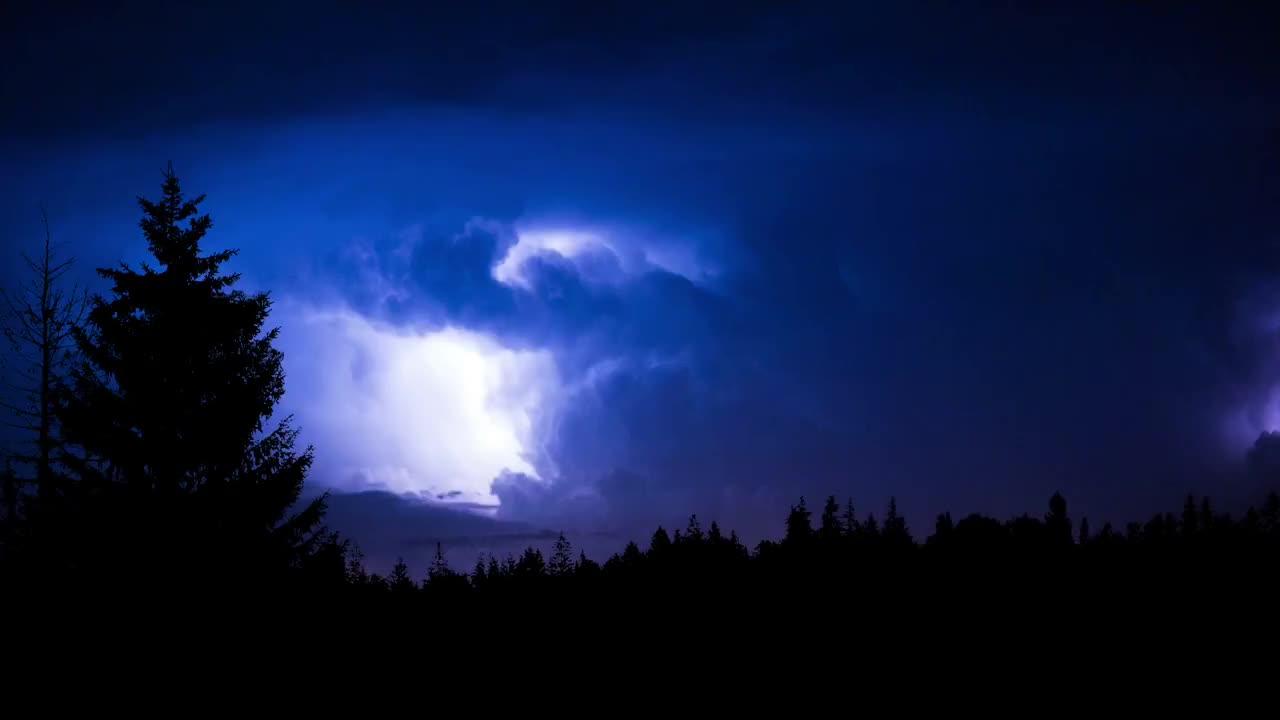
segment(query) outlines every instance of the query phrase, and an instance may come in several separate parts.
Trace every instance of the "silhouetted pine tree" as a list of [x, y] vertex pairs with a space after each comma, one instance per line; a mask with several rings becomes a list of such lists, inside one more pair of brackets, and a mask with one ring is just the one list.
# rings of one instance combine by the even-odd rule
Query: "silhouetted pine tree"
[[705, 539], [705, 537], [696, 514], [692, 514], [689, 519], [684, 538], [686, 542], [695, 545], [701, 544]]
[[792, 506], [786, 520], [786, 533], [783, 541], [785, 545], [800, 546], [807, 544], [812, 538], [814, 534], [810, 520], [811, 512], [807, 510], [805, 500], [802, 495], [797, 505]]
[[450, 580], [454, 574], [448, 563], [440, 542], [436, 542], [436, 546], [428, 572], [427, 582], [434, 585]]
[[825, 543], [834, 544], [843, 533], [843, 527], [841, 522], [839, 505], [834, 495], [830, 495], [826, 500], [820, 520], [819, 536]]
[[672, 541], [663, 527], [659, 526], [652, 535], [648, 552], [649, 556], [655, 558], [660, 557], [669, 552], [672, 545]]
[[714, 546], [718, 546], [724, 543], [725, 539], [716, 521], [712, 521], [708, 533], [708, 543]]
[[540, 550], [529, 546], [524, 552], [516, 565], [514, 574], [526, 580], [540, 578], [547, 574], [546, 563]]
[[393, 568], [392, 572], [388, 579], [388, 584], [391, 591], [398, 595], [407, 595], [411, 594], [416, 590], [416, 586], [409, 572], [408, 567], [402, 558], [398, 558], [397, 562]]
[[868, 514], [867, 519], [861, 523], [861, 536], [864, 541], [874, 544], [879, 541], [881, 534], [879, 526], [873, 512]]
[[561, 531], [554, 545], [550, 561], [547, 567], [548, 574], [555, 577], [568, 577], [574, 573], [574, 560], [572, 556], [572, 545]]
[[851, 497], [847, 499], [842, 516], [842, 523], [845, 534], [849, 537], [856, 536], [859, 530], [859, 524], [857, 520], [855, 507]]
[[1188, 539], [1193, 537], [1197, 533], [1199, 521], [1199, 516], [1197, 507], [1193, 495], [1188, 494], [1184, 502], [1182, 517], [1181, 531], [1183, 536]]
[[348, 551], [346, 562], [346, 579], [348, 584], [359, 587], [368, 586], [370, 578], [363, 563], [364, 556], [359, 547], [353, 545]]
[[586, 556], [584, 551], [581, 551], [574, 572], [576, 577], [580, 580], [588, 583], [597, 580], [603, 570], [600, 565]]
[[644, 565], [645, 556], [636, 543], [633, 541], [628, 543], [620, 557], [622, 565], [629, 571], [637, 571]]
[[911, 537], [904, 518], [898, 513], [895, 497], [890, 497], [882, 534], [884, 540], [890, 547], [903, 547], [911, 545], [913, 541]]
[[293, 449], [296, 434], [286, 418], [264, 434], [264, 425], [284, 392], [282, 353], [273, 347], [277, 329], [264, 329], [271, 303], [266, 293], [248, 294], [233, 288], [240, 276], [220, 272], [237, 251], [202, 252], [201, 243], [213, 222], [197, 210], [204, 197], [186, 198], [171, 168], [165, 171], [160, 200], [138, 199], [144, 214], [140, 225], [157, 266], [102, 268], [98, 273], [112, 284], [109, 296], [93, 298], [86, 328], [73, 332], [83, 362], [74, 370], [61, 419], [66, 440], [80, 449], [65, 459], [78, 473], [87, 507], [100, 511], [76, 524], [82, 538], [77, 550], [98, 562], [163, 574], [177, 567], [191, 568], [210, 581], [233, 573], [237, 580], [281, 576], [332, 537], [316, 532], [324, 512], [324, 496], [312, 500], [291, 516], [313, 456], [310, 447], [300, 454]]

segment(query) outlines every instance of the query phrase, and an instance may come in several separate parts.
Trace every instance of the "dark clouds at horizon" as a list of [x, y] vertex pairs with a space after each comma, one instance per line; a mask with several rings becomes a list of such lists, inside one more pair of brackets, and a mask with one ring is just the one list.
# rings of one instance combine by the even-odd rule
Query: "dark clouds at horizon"
[[[1238, 475], [1238, 457], [1269, 422], [1275, 374], [1278, 67], [1269, 13], [1180, 3], [1067, 3], [1053, 10], [921, 2], [854, 10], [803, 4], [628, 6], [577, 3], [572, 14], [480, 3], [464, 13], [316, 4], [304, 17], [267, 2], [258, 13], [98, 4], [76, 18], [36, 5], [10, 11], [0, 80], [12, 112], [4, 113], [0, 229], [7, 251], [30, 236], [38, 200], [87, 264], [140, 259], [132, 196], [154, 192], [157, 168], [172, 157], [191, 191], [208, 192], [216, 243], [242, 248], [236, 269], [280, 300], [292, 409], [319, 449], [316, 482], [354, 490], [365, 482], [437, 493], [478, 487], [467, 466], [500, 469], [515, 450], [528, 460], [494, 485], [507, 521], [623, 534], [695, 512], [757, 536], [776, 533], [787, 502], [834, 493], [877, 511], [895, 494], [921, 535], [936, 511], [1039, 512], [1048, 493], [1063, 489], [1076, 511], [1117, 521], [1167, 505], [1189, 490], [1245, 500], [1259, 489]], [[520, 236], [590, 233], [609, 245], [531, 254], [515, 280], [497, 281], [492, 269]], [[499, 399], [477, 409], [467, 381], [450, 388], [439, 379], [481, 363], [477, 389]], [[493, 442], [456, 441], [458, 429]]]

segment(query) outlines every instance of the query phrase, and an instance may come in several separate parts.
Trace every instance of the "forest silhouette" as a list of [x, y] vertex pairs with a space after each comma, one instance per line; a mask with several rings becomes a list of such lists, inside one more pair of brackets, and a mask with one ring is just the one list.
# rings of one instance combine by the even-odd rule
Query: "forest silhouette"
[[[911, 577], [915, 586], [958, 577], [998, 579], [1011, 571], [1060, 578], [1067, 572], [1118, 578], [1172, 563], [1230, 564], [1259, 557], [1271, 565], [1280, 549], [1280, 496], [1272, 491], [1261, 505], [1233, 515], [1216, 509], [1209, 498], [1188, 496], [1180, 512], [1165, 512], [1119, 527], [1072, 519], [1065, 497], [1054, 493], [1044, 513], [1002, 520], [977, 514], [938, 516], [930, 534], [918, 541], [892, 497], [879, 517], [831, 496], [813, 510], [803, 497], [779, 518], [783, 536], [748, 548], [735, 533], [691, 515], [683, 529], [657, 528], [643, 547], [634, 540], [601, 564], [576, 551], [562, 532], [548, 554], [531, 546], [517, 556], [451, 560], [439, 544], [428, 567], [414, 568], [402, 560], [386, 575], [368, 572], [356, 545], [323, 526], [326, 496], [300, 501], [313, 450], [297, 448], [291, 418], [270, 422], [285, 389], [282, 353], [274, 347], [278, 330], [269, 326], [270, 297], [235, 289], [240, 276], [221, 272], [236, 251], [205, 253], [200, 244], [214, 224], [168, 168], [158, 200], [139, 199], [142, 231], [153, 259], [137, 268], [125, 265], [97, 270], [111, 289], [93, 298], [60, 286], [69, 261], [58, 261], [47, 236], [41, 257], [27, 263], [33, 282], [5, 295], [6, 336], [12, 345], [4, 404], [25, 440], [6, 454], [0, 576], [10, 587], [116, 588], [134, 590], [290, 590], [337, 593], [390, 604], [415, 599], [472, 603], [491, 599], [687, 592], [751, 593], [861, 586], [886, 590], [885, 577]], [[1249, 468], [1270, 488], [1280, 473], [1280, 433], [1263, 433], [1248, 456]]]

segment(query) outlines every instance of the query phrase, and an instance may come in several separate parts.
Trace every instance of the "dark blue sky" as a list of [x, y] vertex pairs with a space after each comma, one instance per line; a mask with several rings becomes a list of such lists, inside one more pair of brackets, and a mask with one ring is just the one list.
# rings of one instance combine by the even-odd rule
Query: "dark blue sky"
[[[936, 511], [1037, 512], [1055, 489], [1091, 518], [1120, 520], [1173, 504], [1189, 490], [1242, 501], [1260, 490], [1239, 472], [1243, 450], [1276, 417], [1280, 132], [1275, 16], [1193, 2], [1102, 3], [710, 3], [465, 3], [466, 12], [331, 2], [224, 4], [205, 10], [151, 3], [6, 4], [0, 32], [0, 235], [5, 283], [18, 248], [36, 241], [40, 203], [82, 268], [143, 258], [134, 195], [154, 193], [169, 159], [192, 191], [208, 193], [215, 245], [238, 247], [245, 283], [274, 291], [289, 377], [288, 409], [318, 449], [314, 486], [425, 495], [444, 507], [418, 507], [385, 495], [335, 499], [335, 522], [383, 555], [414, 552], [424, 538], [518, 537], [561, 526], [595, 538], [627, 537], [696, 512], [756, 537], [777, 534], [788, 501], [837, 493], [878, 512], [893, 494], [922, 534]], [[492, 519], [464, 514], [500, 503]]]

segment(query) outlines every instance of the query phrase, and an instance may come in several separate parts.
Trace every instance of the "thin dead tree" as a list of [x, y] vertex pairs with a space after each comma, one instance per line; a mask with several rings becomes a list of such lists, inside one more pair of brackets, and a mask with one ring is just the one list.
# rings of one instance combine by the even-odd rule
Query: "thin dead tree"
[[[75, 285], [65, 289], [63, 278], [74, 263], [74, 258], [60, 258], [52, 240], [47, 214], [42, 209], [41, 218], [45, 232], [42, 252], [34, 259], [24, 251], [21, 256], [30, 275], [13, 291], [0, 288], [0, 309], [3, 313], [2, 333], [11, 346], [3, 378], [4, 393], [0, 395], [0, 406], [9, 416], [4, 423], [29, 436], [9, 456], [13, 461], [34, 467], [37, 495], [43, 498], [54, 492], [54, 451], [58, 446], [56, 416], [58, 391], [75, 348], [71, 332], [83, 319], [87, 304], [86, 292]], [[20, 490], [16, 474], [6, 473], [5, 503], [8, 516], [13, 518]]]

